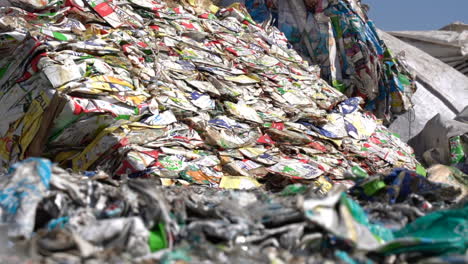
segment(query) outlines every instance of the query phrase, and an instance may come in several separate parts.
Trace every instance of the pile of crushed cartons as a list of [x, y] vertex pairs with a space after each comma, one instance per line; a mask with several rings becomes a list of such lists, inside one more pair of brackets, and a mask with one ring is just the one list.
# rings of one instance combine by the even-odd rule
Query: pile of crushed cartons
[[196, 13], [190, 5], [169, 7], [165, 2], [135, 0], [127, 3], [68, 1], [64, 4], [54, 2], [43, 4], [27, 1], [10, 1], [14, 6], [1, 8], [2, 50], [0, 89], [1, 93], [0, 162], [6, 166], [30, 156], [47, 157], [63, 166], [79, 171], [100, 169], [118, 177], [157, 177], [167, 185], [178, 183], [217, 186], [233, 182], [229, 176], [243, 176], [251, 184], [279, 177], [287, 181], [305, 181], [331, 185], [334, 180], [346, 184], [346, 179], [387, 171], [394, 167], [416, 168], [418, 164], [409, 147], [390, 132], [372, 115], [361, 111], [362, 100], [358, 97], [348, 98], [319, 78], [318, 68], [305, 62], [288, 44], [283, 34], [273, 27], [263, 28], [234, 8]]
[[302, 0], [291, 0], [287, 1], [273, 0], [216, 0], [222, 5], [228, 7], [239, 7], [239, 1], [250, 12], [254, 21], [267, 24], [270, 20], [286, 37], [303, 58], [320, 66], [321, 70], [321, 77], [334, 87], [350, 97], [359, 96], [365, 100], [364, 108], [373, 112], [387, 124], [391, 122], [398, 116], [410, 110], [413, 106], [411, 98], [416, 90], [414, 73], [409, 71], [405, 61], [396, 58], [379, 35], [376, 28], [367, 15], [368, 7], [359, 0], [322, 0], [318, 1]]

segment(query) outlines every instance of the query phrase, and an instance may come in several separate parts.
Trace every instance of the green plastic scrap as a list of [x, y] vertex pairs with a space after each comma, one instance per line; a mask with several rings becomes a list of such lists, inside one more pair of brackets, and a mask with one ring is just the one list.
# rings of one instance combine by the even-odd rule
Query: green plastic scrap
[[332, 82], [332, 86], [339, 91], [343, 93], [345, 92], [346, 88], [346, 86], [341, 82], [337, 80], [333, 80]]
[[427, 172], [425, 168], [420, 164], [417, 164], [416, 167], [416, 173], [418, 174], [426, 177], [427, 176]]
[[380, 190], [386, 187], [386, 184], [381, 180], [377, 180], [377, 179], [367, 183], [363, 186], [364, 190], [364, 192], [367, 196], [371, 196], [373, 195]]
[[304, 193], [307, 189], [308, 188], [304, 185], [300, 184], [293, 184], [285, 187], [280, 194], [280, 195], [285, 196], [289, 196], [293, 195], [300, 194]]
[[401, 83], [406, 85], [410, 85], [411, 83], [411, 82], [408, 76], [404, 75], [405, 74], [398, 73], [398, 78]]
[[346, 193], [342, 193], [341, 202], [345, 204], [348, 209], [353, 217], [355, 221], [365, 226], [369, 229], [376, 239], [382, 242], [393, 240], [394, 236], [391, 230], [377, 224], [371, 224], [368, 219], [367, 215], [361, 206], [355, 201], [347, 197]]
[[468, 203], [466, 203], [463, 208], [459, 209], [443, 210], [435, 212], [419, 218], [398, 231], [394, 232], [395, 240], [384, 246], [380, 251], [389, 254], [393, 254], [414, 251], [428, 251], [435, 254], [439, 254], [443, 255], [451, 253], [456, 253], [465, 254], [468, 249]]
[[369, 176], [367, 172], [361, 167], [356, 165], [351, 168], [351, 172], [354, 173], [352, 174], [358, 178], [368, 178]]
[[156, 230], [150, 231], [149, 241], [148, 241], [151, 252], [154, 252], [162, 249], [167, 248], [167, 238], [165, 230], [165, 226], [164, 223], [159, 223]]

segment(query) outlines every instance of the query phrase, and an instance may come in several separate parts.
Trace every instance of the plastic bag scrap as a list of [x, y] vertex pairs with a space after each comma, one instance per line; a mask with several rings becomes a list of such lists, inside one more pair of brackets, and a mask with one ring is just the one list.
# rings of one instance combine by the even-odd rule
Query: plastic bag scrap
[[161, 1], [133, 0], [126, 2], [96, 1], [54, 1], [45, 3], [10, 0], [11, 6], [0, 7], [1, 48], [0, 71], [0, 163], [5, 166], [32, 156], [43, 156], [75, 171], [104, 170], [116, 179], [155, 177], [165, 185], [179, 184], [249, 188], [264, 184], [281, 189], [286, 184], [300, 182], [316, 184], [326, 192], [337, 182], [351, 187], [355, 178], [386, 172], [396, 166], [414, 170], [418, 164], [409, 147], [386, 129], [372, 114], [362, 113], [360, 97], [348, 98], [319, 78], [318, 67], [310, 65], [291, 49], [284, 35], [275, 27], [258, 25], [237, 9], [218, 9], [198, 1], [189, 1], [183, 5]]
[[22, 163], [16, 164], [10, 170], [9, 174], [4, 177], [1, 182], [0, 205], [2, 209], [2, 222], [8, 223], [11, 227], [8, 231], [8, 236], [21, 239], [27, 239], [32, 231], [35, 217], [35, 209], [44, 196], [50, 186], [52, 172], [50, 160], [30, 158], [26, 160]]
[[432, 119], [427, 122], [423, 130], [408, 142], [414, 147], [416, 154], [424, 163], [427, 167], [434, 165], [441, 164], [458, 168], [464, 173], [468, 173], [468, 120], [466, 120], [468, 116], [468, 106], [452, 120], [444, 118], [439, 114], [435, 115]]
[[434, 165], [427, 170], [428, 174], [428, 179], [434, 182], [439, 182], [447, 184], [456, 186], [460, 188], [462, 192], [461, 197], [468, 195], [468, 174], [464, 173], [457, 168], [452, 166], [438, 165]]
[[403, 61], [396, 59], [378, 35], [373, 22], [367, 18], [366, 6], [355, 0], [340, 0], [310, 1], [296, 0], [288, 1], [266, 0], [221, 0], [220, 3], [225, 6], [238, 2], [243, 3], [254, 20], [261, 23], [273, 20], [274, 25], [280, 29], [298, 52], [309, 61], [320, 65], [323, 78], [336, 88], [349, 96], [360, 96], [366, 100], [365, 109], [372, 110], [380, 118], [391, 121], [393, 116], [406, 112], [412, 105], [410, 100], [416, 89], [414, 78]]
[[432, 202], [441, 201], [452, 201], [462, 197], [462, 191], [458, 185], [438, 182], [434, 182], [421, 175], [417, 174], [416, 172], [398, 168], [395, 169], [389, 174], [385, 176], [373, 176], [359, 182], [354, 186], [352, 191], [359, 194], [361, 199], [371, 199], [375, 197], [380, 200], [384, 200], [388, 203], [393, 204], [402, 202], [408, 199], [413, 193], [423, 197]]
[[[200, 186], [181, 186], [165, 187], [153, 179], [133, 179], [126, 181], [113, 181], [109, 175], [102, 172], [78, 174], [70, 173], [43, 159], [29, 159], [14, 166], [10, 175], [1, 175], [0, 184], [11, 183], [11, 178], [40, 184], [44, 168], [48, 169], [49, 188], [33, 203], [28, 200], [18, 201], [18, 207], [33, 212], [23, 221], [24, 239], [21, 244], [14, 233], [4, 239], [12, 241], [5, 249], [10, 253], [0, 256], [3, 264], [20, 258], [43, 263], [168, 263], [240, 263], [317, 263], [327, 261], [342, 263], [401, 263], [404, 259], [412, 263], [437, 256], [447, 259], [451, 257], [455, 258], [467, 250], [466, 232], [467, 204], [448, 204], [445, 209], [422, 215], [404, 227], [392, 229], [367, 217], [366, 210], [344, 192], [345, 186], [336, 186], [327, 195], [321, 194], [320, 188], [312, 185], [290, 185], [278, 194], [259, 189], [246, 191], [213, 189]], [[2, 217], [2, 226], [9, 230], [18, 224]], [[2, 216], [13, 215], [3, 201], [1, 210]], [[11, 190], [18, 194], [26, 192], [24, 187], [18, 185]], [[17, 254], [20, 247], [27, 248], [22, 255]], [[395, 211], [407, 214], [406, 210], [396, 208]]]
[[438, 114], [428, 121], [423, 130], [408, 142], [414, 146], [416, 154], [428, 168], [427, 175], [431, 181], [440, 182], [456, 186], [462, 190], [462, 196], [466, 196], [468, 192], [468, 106], [463, 111], [456, 116], [454, 120], [449, 120], [442, 117]]

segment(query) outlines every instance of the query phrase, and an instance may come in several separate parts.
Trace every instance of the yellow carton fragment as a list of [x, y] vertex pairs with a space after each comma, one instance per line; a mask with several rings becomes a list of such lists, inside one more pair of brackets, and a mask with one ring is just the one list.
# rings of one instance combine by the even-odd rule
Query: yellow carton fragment
[[223, 176], [220, 183], [220, 188], [229, 189], [252, 189], [260, 187], [261, 185], [257, 180], [251, 177], [245, 176]]

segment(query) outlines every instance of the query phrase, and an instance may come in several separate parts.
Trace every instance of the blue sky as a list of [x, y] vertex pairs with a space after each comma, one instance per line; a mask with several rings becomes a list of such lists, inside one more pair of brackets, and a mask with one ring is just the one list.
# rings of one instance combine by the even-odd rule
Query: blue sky
[[425, 30], [438, 29], [452, 22], [461, 21], [468, 24], [468, 0], [362, 0], [362, 2], [369, 5], [371, 9], [368, 14], [370, 18], [374, 21], [377, 27], [387, 31], [408, 30]]

